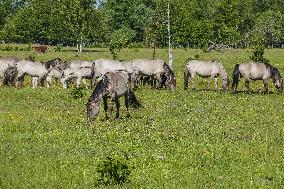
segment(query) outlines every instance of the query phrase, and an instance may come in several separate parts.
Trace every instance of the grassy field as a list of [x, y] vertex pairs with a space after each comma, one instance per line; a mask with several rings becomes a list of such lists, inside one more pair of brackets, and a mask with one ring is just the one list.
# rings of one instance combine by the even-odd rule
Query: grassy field
[[[44, 88], [32, 89], [30, 83], [26, 82], [22, 89], [0, 86], [0, 188], [94, 188], [98, 176], [97, 165], [108, 156], [117, 157], [129, 156], [127, 162], [131, 167], [130, 183], [119, 186], [110, 186], [106, 188], [282, 188], [284, 184], [284, 153], [283, 149], [284, 141], [284, 95], [277, 95], [274, 86], [269, 82], [270, 94], [262, 95], [255, 93], [251, 95], [242, 92], [237, 95], [227, 92], [203, 90], [207, 83], [196, 77], [197, 91], [183, 91], [183, 69], [186, 59], [197, 54], [204, 60], [217, 59], [226, 67], [230, 78], [235, 64], [249, 59], [251, 50], [234, 50], [223, 53], [219, 52], [205, 53], [197, 49], [175, 49], [174, 71], [177, 77], [177, 90], [173, 91], [159, 90], [153, 90], [148, 86], [141, 88], [136, 93], [144, 107], [138, 110], [130, 109], [131, 118], [126, 118], [126, 110], [122, 106], [121, 119], [104, 121], [102, 111], [97, 121], [89, 125], [86, 121], [86, 113], [85, 104], [92, 91], [87, 89], [83, 98], [79, 99], [73, 99], [71, 93], [72, 89], [63, 90], [60, 85], [52, 86], [51, 91]], [[0, 56], [12, 55], [19, 57], [33, 56], [38, 60], [45, 60], [60, 57], [66, 60], [81, 59], [93, 60], [99, 58], [112, 58], [107, 49], [93, 49], [80, 54], [68, 49], [63, 52], [55, 52], [51, 50], [46, 54], [37, 54], [33, 52], [15, 51], [0, 51]], [[123, 49], [119, 55], [120, 59], [130, 60], [136, 58], [151, 58], [152, 49]], [[266, 56], [278, 69], [284, 76], [284, 49], [274, 49], [265, 51]], [[157, 49], [157, 58], [167, 59], [167, 49]], [[259, 88], [263, 87], [262, 82], [258, 81], [251, 84], [252, 89], [257, 92]], [[239, 87], [241, 91], [246, 90], [242, 81]], [[105, 186], [95, 186], [101, 188]]]

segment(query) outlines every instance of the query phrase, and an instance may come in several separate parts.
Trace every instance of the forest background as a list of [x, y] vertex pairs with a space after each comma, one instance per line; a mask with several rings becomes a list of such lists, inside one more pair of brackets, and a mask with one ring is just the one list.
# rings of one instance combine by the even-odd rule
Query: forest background
[[[119, 41], [122, 47], [151, 47], [154, 45], [161, 48], [166, 47], [168, 42], [167, 17], [168, 0], [55, 0], [0, 0], [0, 41], [3, 43], [33, 43], [66, 46], [73, 46], [82, 43], [90, 47], [107, 47], [114, 42]], [[256, 44], [261, 44], [271, 48], [280, 48], [284, 46], [284, 0], [170, 0], [170, 8], [171, 14], [170, 18], [172, 38], [172, 46], [178, 48], [202, 48], [206, 49], [211, 44], [221, 44], [236, 48], [249, 48]]]

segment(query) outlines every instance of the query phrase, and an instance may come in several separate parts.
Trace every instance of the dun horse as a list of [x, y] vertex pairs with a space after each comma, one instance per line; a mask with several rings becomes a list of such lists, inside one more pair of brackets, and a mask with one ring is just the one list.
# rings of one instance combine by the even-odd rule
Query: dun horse
[[136, 59], [131, 62], [133, 71], [133, 77], [135, 81], [136, 79], [135, 85], [138, 85], [140, 78], [145, 76], [149, 76], [153, 78], [158, 81], [158, 85], [155, 87], [160, 88], [164, 86], [165, 86], [171, 90], [174, 90], [176, 87], [176, 79], [174, 73], [171, 69], [163, 60], [160, 59], [154, 60], [140, 59]]
[[87, 89], [86, 80], [84, 79], [92, 79], [93, 77], [93, 72], [92, 68], [66, 68], [62, 73], [61, 81], [64, 89], [68, 88], [67, 87], [67, 83], [71, 80], [70, 79], [74, 78], [78, 79], [76, 81], [77, 85], [76, 83], [77, 89], [80, 85], [81, 81], [82, 78], [83, 80], [83, 82]]
[[[136, 97], [134, 93], [130, 88], [130, 80], [128, 76], [128, 73], [124, 71], [117, 71], [115, 72], [109, 72], [102, 76], [102, 78], [97, 84], [93, 92], [86, 105], [87, 109], [87, 118], [91, 120], [95, 119], [98, 115], [100, 110], [100, 103], [101, 99], [103, 99], [104, 105], [105, 117], [107, 118], [111, 116], [112, 114], [113, 109], [113, 105], [114, 101], [116, 105], [116, 118], [119, 118], [119, 107], [120, 109], [119, 97], [124, 96], [125, 98], [125, 104], [127, 111], [127, 116], [129, 116], [128, 108], [129, 106], [130, 105], [137, 108], [140, 107], [140, 104]], [[109, 98], [111, 99], [111, 103], [109, 115], [108, 114], [108, 110], [107, 99]]]
[[188, 82], [193, 79], [195, 75], [197, 75], [203, 78], [207, 78], [209, 77], [211, 78], [208, 83], [208, 88], [210, 88], [211, 80], [215, 79], [215, 88], [217, 91], [218, 85], [218, 78], [216, 78], [220, 75], [222, 79], [222, 85], [225, 90], [228, 90], [229, 82], [226, 71], [222, 65], [217, 61], [216, 60], [212, 61], [207, 61], [191, 60], [185, 65], [184, 76], [184, 89], [187, 90], [188, 86]]
[[[54, 59], [46, 62], [43, 62], [39, 63], [28, 60], [23, 60], [16, 63], [17, 73], [17, 77], [16, 75], [17, 80], [16, 83], [16, 87], [18, 87], [20, 81], [23, 81], [25, 75], [28, 75], [32, 77], [32, 84], [34, 89], [37, 85], [39, 80], [40, 81], [43, 81], [48, 75], [48, 74], [52, 69], [58, 62], [59, 61], [58, 59]], [[49, 87], [49, 85], [46, 86]]]
[[237, 89], [240, 78], [240, 77], [244, 77], [245, 81], [245, 85], [249, 93], [251, 93], [251, 91], [249, 85], [250, 80], [263, 80], [264, 88], [264, 93], [268, 93], [268, 84], [269, 78], [272, 78], [274, 84], [278, 91], [278, 92], [282, 93], [283, 89], [283, 79], [280, 74], [278, 70], [278, 69], [267, 63], [266, 63], [265, 63], [245, 62], [247, 63], [236, 64], [233, 73], [233, 80], [232, 87], [234, 90], [235, 95], [237, 93]]

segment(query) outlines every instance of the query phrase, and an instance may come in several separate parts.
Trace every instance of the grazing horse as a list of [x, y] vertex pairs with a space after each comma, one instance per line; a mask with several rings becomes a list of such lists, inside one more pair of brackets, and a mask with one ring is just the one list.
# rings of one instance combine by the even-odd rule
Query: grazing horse
[[3, 82], [4, 85], [11, 84], [15, 81], [13, 81], [9, 80], [13, 78], [13, 76], [11, 74], [15, 72], [12, 72], [14, 65], [15, 67], [16, 62], [20, 61], [16, 58], [11, 57], [7, 57], [5, 58], [1, 58], [0, 61], [0, 78], [3, 78], [4, 79]]
[[99, 77], [107, 73], [107, 72], [111, 72], [119, 70], [124, 70], [131, 74], [133, 72], [132, 67], [132, 66], [129, 62], [125, 62], [116, 60], [100, 59], [97, 59], [99, 60], [95, 60], [93, 66], [94, 72], [96, 77]]
[[48, 48], [47, 46], [39, 46], [37, 47], [32, 47], [33, 50], [41, 53], [47, 53], [45, 52], [49, 49]]
[[76, 83], [77, 88], [79, 88], [81, 81], [82, 78], [83, 80], [83, 82], [87, 89], [86, 80], [84, 79], [92, 79], [94, 74], [93, 73], [93, 69], [91, 68], [65, 68], [67, 69], [63, 70], [61, 80], [64, 89], [68, 88], [67, 87], [67, 84], [70, 79], [75, 78], [77, 79], [77, 85]]
[[119, 107], [120, 109], [119, 97], [124, 96], [125, 98], [125, 105], [127, 109], [127, 116], [129, 116], [128, 107], [129, 103], [132, 106], [137, 108], [140, 107], [140, 104], [131, 88], [130, 87], [130, 79], [128, 73], [125, 71], [117, 71], [113, 72], [109, 72], [102, 76], [102, 79], [99, 81], [94, 90], [86, 105], [87, 109], [87, 118], [91, 120], [95, 119], [98, 115], [100, 110], [100, 102], [103, 97], [105, 116], [107, 119], [108, 117], [108, 112], [107, 99], [109, 98], [111, 99], [110, 116], [112, 115], [113, 108], [113, 104], [115, 101], [116, 107], [116, 118], [119, 118]]
[[[25, 75], [28, 75], [32, 77], [32, 85], [34, 89], [37, 86], [38, 82], [44, 80], [53, 67], [49, 60], [47, 64], [47, 62], [43, 62], [39, 63], [28, 60], [22, 60], [18, 62], [15, 65], [17, 69], [17, 74], [16, 79], [17, 77], [16, 86], [17, 88], [19, 85], [19, 81], [22, 80], [23, 80]], [[49, 86], [47, 83], [47, 87], [49, 88]]]
[[50, 88], [52, 82], [52, 78], [55, 78], [57, 84], [58, 79], [61, 79], [63, 71], [64, 70], [59, 69], [61, 68], [55, 67], [50, 70], [50, 71], [47, 75], [45, 79], [45, 80], [47, 84], [48, 88]]
[[127, 72], [132, 79], [132, 76], [133, 72], [132, 65], [131, 66], [130, 62], [126, 62], [122, 61], [105, 59], [98, 59], [93, 62], [93, 68], [94, 76], [92, 82], [94, 86], [97, 78], [101, 77], [108, 72], [114, 72], [119, 70], [123, 70]]
[[215, 60], [211, 61], [190, 60], [185, 66], [184, 73], [184, 89], [187, 90], [188, 86], [188, 82], [193, 79], [195, 75], [197, 75], [203, 78], [208, 78], [208, 77], [212, 78], [208, 81], [208, 88], [210, 87], [211, 81], [211, 80], [215, 79], [215, 88], [217, 91], [218, 85], [218, 78], [216, 78], [220, 75], [222, 79], [222, 83], [223, 89], [228, 90], [229, 82], [226, 71], [223, 66], [222, 64]]
[[158, 85], [155, 87], [160, 88], [164, 86], [165, 86], [171, 90], [174, 90], [176, 86], [176, 79], [174, 73], [170, 67], [163, 61], [165, 60], [158, 59], [154, 60], [140, 59], [136, 59], [132, 61], [131, 61], [133, 72], [133, 77], [136, 81], [135, 86], [139, 84], [140, 77], [149, 76], [153, 78], [158, 81]]
[[282, 93], [283, 89], [283, 79], [280, 74], [278, 70], [278, 69], [267, 63], [265, 63], [245, 62], [247, 63], [236, 64], [233, 73], [233, 80], [232, 87], [234, 90], [235, 95], [237, 91], [238, 84], [240, 77], [244, 77], [245, 81], [245, 85], [249, 93], [251, 93], [251, 91], [249, 85], [250, 80], [263, 80], [264, 88], [264, 93], [268, 93], [268, 82], [269, 78], [272, 78], [274, 84], [278, 91], [278, 92]]
[[74, 68], [92, 68], [93, 62], [84, 60], [74, 60], [73, 62], [72, 60], [68, 66], [73, 69]]

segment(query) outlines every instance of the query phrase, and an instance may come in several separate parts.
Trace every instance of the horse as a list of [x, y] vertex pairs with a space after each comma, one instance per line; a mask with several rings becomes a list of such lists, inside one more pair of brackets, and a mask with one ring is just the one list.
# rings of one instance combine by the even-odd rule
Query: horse
[[48, 49], [48, 47], [46, 46], [39, 46], [37, 47], [32, 47], [33, 50], [37, 52], [44, 53], [46, 53]]
[[[130, 116], [128, 109], [129, 105], [135, 108], [141, 107], [140, 103], [137, 99], [132, 89], [131, 91], [129, 74], [124, 70], [122, 71], [108, 72], [102, 76], [102, 78], [97, 84], [95, 88], [86, 105], [87, 111], [87, 120], [94, 120], [98, 116], [100, 109], [100, 102], [103, 97], [105, 116], [106, 118], [111, 117], [113, 109], [113, 104], [115, 101], [116, 107], [116, 118], [119, 118], [119, 107], [120, 109], [119, 97], [124, 96], [125, 98], [125, 104], [127, 111], [127, 116]], [[109, 98], [111, 99], [111, 103], [109, 115], [108, 114], [108, 110], [107, 99]]]
[[235, 95], [237, 92], [238, 83], [240, 79], [240, 77], [244, 77], [245, 81], [245, 85], [249, 93], [251, 94], [251, 91], [249, 85], [250, 80], [263, 80], [264, 88], [264, 93], [268, 93], [268, 82], [271, 77], [273, 81], [273, 82], [279, 93], [282, 93], [283, 89], [283, 79], [280, 74], [280, 73], [277, 68], [273, 67], [271, 64], [267, 63], [246, 62], [245, 62], [240, 64], [236, 64], [233, 73], [233, 80], [232, 87]]
[[130, 62], [116, 60], [102, 59], [98, 59], [93, 62], [93, 68], [94, 76], [92, 82], [94, 86], [96, 82], [96, 79], [101, 77], [108, 72], [113, 72], [119, 70], [123, 70], [127, 72], [132, 79], [133, 70]]
[[[55, 62], [53, 65], [51, 62], [55, 61], [56, 63], [57, 59], [55, 59], [50, 61], [44, 62], [36, 62], [28, 60], [24, 60], [18, 61], [15, 65], [17, 69], [17, 74], [16, 79], [17, 77], [16, 86], [17, 88], [19, 85], [19, 81], [23, 80], [25, 75], [28, 75], [32, 77], [32, 85], [34, 89], [37, 85], [39, 80], [40, 81], [44, 81], [48, 74], [54, 66]], [[47, 83], [47, 87], [49, 88], [49, 86]]]
[[3, 85], [7, 85], [15, 82], [13, 81], [9, 80], [13, 78], [13, 76], [11, 74], [15, 72], [12, 72], [13, 68], [15, 65], [19, 60], [19, 59], [12, 57], [7, 57], [5, 58], [1, 58], [0, 61], [0, 78], [4, 79], [3, 81]]
[[49, 89], [51, 87], [52, 79], [53, 78], [55, 78], [57, 84], [57, 80], [60, 79], [61, 79], [63, 71], [64, 70], [59, 69], [61, 68], [55, 67], [50, 70], [50, 71], [47, 75], [45, 79], [46, 82]]
[[[227, 73], [225, 69], [222, 64], [215, 60], [209, 61], [191, 60], [185, 65], [184, 72], [184, 90], [188, 90], [188, 82], [193, 79], [195, 75], [198, 75], [199, 77], [206, 78], [210, 77], [210, 79], [208, 82], [208, 87], [206, 88], [210, 88], [211, 80], [215, 79], [215, 90], [217, 90], [218, 86], [218, 77], [219, 75], [222, 79], [222, 83], [223, 89], [228, 90], [229, 88], [229, 80], [227, 76]], [[194, 89], [194, 88], [195, 87], [191, 88]]]
[[63, 89], [65, 89], [67, 88], [67, 84], [69, 80], [73, 78], [77, 78], [76, 87], [79, 88], [81, 81], [82, 78], [83, 80], [83, 82], [87, 89], [86, 80], [84, 79], [92, 79], [94, 74], [92, 68], [87, 68], [87, 67], [85, 68], [66, 68], [62, 73], [61, 80], [63, 87]]
[[72, 61], [66, 66], [73, 69], [74, 68], [92, 68], [93, 63], [92, 61], [80, 60], [75, 60], [73, 61]]
[[133, 74], [132, 65], [128, 62], [127, 62], [116, 60], [100, 59], [93, 61], [93, 66], [94, 72], [96, 76], [96, 77], [100, 77], [108, 72], [111, 72], [119, 70], [124, 70], [131, 74], [132, 72]]
[[176, 86], [176, 79], [174, 73], [167, 63], [165, 63], [164, 60], [160, 59], [153, 60], [143, 59], [136, 59], [131, 61], [131, 63], [133, 71], [133, 77], [135, 81], [135, 88], [139, 83], [139, 81], [141, 77], [145, 76], [149, 76], [158, 81], [158, 85], [156, 85], [156, 88], [161, 88], [164, 86], [170, 89], [170, 90], [174, 90]]

